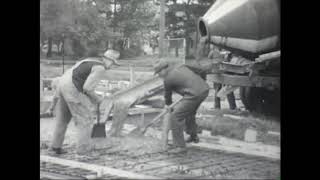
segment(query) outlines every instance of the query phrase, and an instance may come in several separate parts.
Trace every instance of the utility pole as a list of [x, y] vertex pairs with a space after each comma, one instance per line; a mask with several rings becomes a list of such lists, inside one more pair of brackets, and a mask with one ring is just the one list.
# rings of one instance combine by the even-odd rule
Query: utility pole
[[164, 39], [165, 23], [165, 0], [160, 0], [160, 29], [159, 46], [159, 58], [162, 58], [163, 57], [164, 49]]
[[62, 46], [62, 59], [63, 73], [61, 74], [64, 74], [64, 48], [65, 40], [65, 36], [66, 35], [62, 34], [62, 39], [63, 37], [62, 41], [63, 39]]

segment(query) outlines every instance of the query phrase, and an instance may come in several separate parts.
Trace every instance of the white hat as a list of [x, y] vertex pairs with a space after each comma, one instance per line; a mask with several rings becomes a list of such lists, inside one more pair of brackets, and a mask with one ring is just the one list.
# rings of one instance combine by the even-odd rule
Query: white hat
[[113, 61], [115, 63], [113, 64], [120, 65], [117, 60], [118, 58], [119, 60], [120, 54], [118, 51], [114, 50], [107, 50], [104, 54], [104, 58], [106, 58]]

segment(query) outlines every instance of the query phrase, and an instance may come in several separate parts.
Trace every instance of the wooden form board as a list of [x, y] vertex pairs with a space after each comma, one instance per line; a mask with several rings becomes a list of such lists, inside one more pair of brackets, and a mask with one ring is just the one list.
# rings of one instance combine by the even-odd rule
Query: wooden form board
[[83, 180], [83, 178], [71, 177], [72, 176], [60, 175], [59, 173], [59, 175], [55, 173], [45, 172], [40, 171], [40, 179], [52, 179], [59, 180], [57, 179], [61, 180], [72, 179], [80, 179], [78, 180], [82, 179]]

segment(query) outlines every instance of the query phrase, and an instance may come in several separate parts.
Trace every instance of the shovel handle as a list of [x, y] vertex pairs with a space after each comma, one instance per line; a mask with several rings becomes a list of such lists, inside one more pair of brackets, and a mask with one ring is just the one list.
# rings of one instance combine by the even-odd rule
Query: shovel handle
[[98, 102], [97, 107], [97, 121], [99, 125], [100, 119], [100, 104]]

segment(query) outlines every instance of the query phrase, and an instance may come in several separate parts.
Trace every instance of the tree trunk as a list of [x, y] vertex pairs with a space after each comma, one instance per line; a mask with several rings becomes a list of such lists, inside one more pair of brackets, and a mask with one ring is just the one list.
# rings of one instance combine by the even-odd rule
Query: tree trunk
[[165, 0], [161, 0], [160, 3], [160, 27], [159, 32], [160, 30], [159, 45], [159, 58], [162, 58], [164, 54], [164, 44], [163, 40], [164, 41], [165, 25]]
[[57, 44], [58, 54], [61, 54], [62, 46], [61, 45], [62, 41], [58, 41]]
[[179, 57], [179, 51], [178, 44], [177, 42], [175, 49], [175, 57]]
[[116, 8], [117, 2], [118, 1], [114, 0], [114, 5], [113, 18], [113, 32], [115, 32], [116, 28], [116, 20], [115, 22], [116, 16]]
[[47, 58], [52, 56], [52, 37], [49, 37], [48, 40], [48, 45]]
[[185, 54], [186, 52], [185, 56], [188, 57], [189, 55], [189, 50], [190, 40], [188, 36], [188, 34], [185, 38], [186, 43], [185, 46], [186, 50], [185, 48]]

